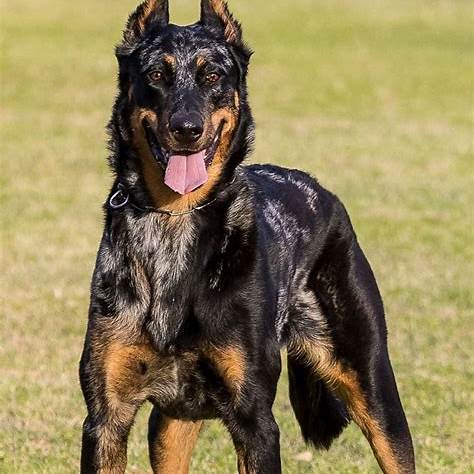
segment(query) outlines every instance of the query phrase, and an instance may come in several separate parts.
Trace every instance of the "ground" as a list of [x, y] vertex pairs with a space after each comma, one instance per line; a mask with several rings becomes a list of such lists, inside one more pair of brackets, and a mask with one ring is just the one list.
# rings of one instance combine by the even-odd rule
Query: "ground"
[[[473, 263], [472, 3], [468, 1], [312, 0], [255, 0], [243, 2], [232, 1], [231, 5], [244, 24], [246, 37], [256, 51], [250, 71], [250, 95], [257, 123], [257, 142], [252, 161], [276, 163], [308, 170], [345, 202], [361, 243], [372, 264], [385, 300], [391, 354], [402, 398], [414, 437], [419, 473], [473, 473], [474, 448], [469, 428], [473, 426], [473, 363], [470, 345], [473, 339]], [[78, 382], [77, 368], [85, 329], [90, 276], [102, 225], [101, 206], [112, 180], [107, 168], [104, 128], [114, 96], [116, 64], [112, 53], [126, 15], [134, 5], [134, 0], [68, 2], [57, 0], [3, 0], [1, 7], [1, 129], [2, 289], [0, 361], [0, 471], [7, 473], [70, 473], [78, 471], [81, 425], [85, 412]], [[287, 378], [283, 373], [275, 408], [281, 431], [284, 473], [378, 473], [366, 441], [354, 426], [345, 431], [329, 452], [306, 453], [287, 399]], [[236, 462], [230, 439], [218, 422], [209, 422], [201, 437], [192, 464], [192, 473], [232, 473]], [[129, 443], [129, 472], [148, 472], [145, 433], [147, 410], [142, 410]], [[171, 1], [172, 17], [181, 24], [197, 18], [198, 1]]]

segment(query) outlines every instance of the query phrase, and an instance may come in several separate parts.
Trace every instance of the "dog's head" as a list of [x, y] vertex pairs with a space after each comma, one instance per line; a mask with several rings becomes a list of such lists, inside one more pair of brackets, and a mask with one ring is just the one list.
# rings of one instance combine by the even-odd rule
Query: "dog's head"
[[[123, 43], [116, 48], [120, 71], [120, 112], [131, 131], [131, 141], [145, 173], [155, 173], [155, 178], [149, 182], [149, 186], [160, 186], [160, 181], [179, 195], [186, 195], [202, 187], [209, 188], [218, 181], [226, 167], [235, 166], [245, 155], [252, 122], [246, 99], [246, 76], [250, 52], [243, 43], [241, 29], [222, 0], [201, 0], [201, 20], [190, 26], [178, 26], [169, 23], [167, 0], [147, 0], [130, 16], [125, 30]], [[236, 140], [241, 141], [240, 150], [234, 145]]]

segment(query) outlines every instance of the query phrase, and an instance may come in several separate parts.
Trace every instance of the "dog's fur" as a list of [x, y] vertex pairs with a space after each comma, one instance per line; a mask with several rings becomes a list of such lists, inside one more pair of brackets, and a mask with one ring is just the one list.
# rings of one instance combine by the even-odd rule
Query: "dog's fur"
[[[148, 400], [153, 404], [149, 427], [149, 452], [154, 473], [186, 473], [203, 419], [220, 418], [229, 430], [236, 448], [239, 473], [280, 473], [279, 430], [271, 412], [281, 367], [280, 350], [287, 347], [291, 402], [306, 442], [327, 449], [351, 419], [357, 423], [368, 440], [384, 473], [414, 473], [413, 447], [388, 356], [383, 305], [371, 270], [359, 245], [345, 209], [338, 199], [305, 173], [269, 165], [241, 166], [252, 142], [253, 123], [246, 92], [246, 74], [251, 53], [242, 40], [241, 29], [222, 0], [202, 0], [200, 22], [184, 27], [169, 24], [167, 0], [147, 0], [131, 15], [117, 53], [120, 71], [119, 91], [110, 122], [111, 166], [116, 176], [105, 210], [106, 221], [92, 282], [89, 322], [80, 369], [81, 384], [89, 413], [83, 425], [82, 473], [121, 473], [125, 471], [128, 434], [139, 406]], [[169, 130], [169, 120], [177, 113], [193, 113], [202, 118], [202, 135], [185, 150], [188, 154], [206, 147], [217, 135], [219, 144], [208, 166], [209, 179], [203, 186], [181, 197], [163, 183], [164, 150], [176, 150], [179, 145]]]

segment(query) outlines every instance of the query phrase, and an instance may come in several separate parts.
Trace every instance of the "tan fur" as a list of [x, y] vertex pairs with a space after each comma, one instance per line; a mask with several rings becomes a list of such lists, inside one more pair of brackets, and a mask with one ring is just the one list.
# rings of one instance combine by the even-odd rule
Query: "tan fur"
[[107, 398], [114, 404], [124, 403], [138, 401], [137, 398], [145, 387], [144, 382], [146, 374], [156, 363], [157, 357], [148, 344], [143, 344], [127, 346], [117, 342], [112, 342], [108, 347], [104, 359], [104, 369], [106, 381], [106, 390]]
[[238, 467], [238, 473], [241, 474], [256, 474], [256, 472], [255, 468], [249, 466], [248, 463], [245, 458], [243, 450], [238, 449], [237, 451]]
[[228, 11], [225, 4], [224, 0], [209, 0], [209, 2], [217, 16], [219, 17], [225, 26], [225, 30], [224, 34], [227, 41], [231, 43], [238, 41], [239, 34], [232, 17]]
[[169, 66], [174, 67], [176, 63], [176, 59], [173, 55], [167, 54], [166, 53], [163, 57], [164, 62], [166, 62]]
[[207, 62], [205, 58], [202, 56], [198, 56], [196, 62], [198, 68], [202, 68]]
[[240, 97], [238, 92], [236, 91], [235, 90], [234, 97], [234, 105], [237, 111], [240, 107]]
[[399, 463], [387, 437], [376, 420], [369, 411], [366, 399], [355, 372], [351, 369], [345, 368], [333, 357], [332, 348], [328, 340], [319, 342], [305, 340], [299, 340], [298, 345], [292, 344], [288, 349], [290, 355], [304, 359], [314, 370], [345, 402], [350, 415], [360, 428], [368, 440], [382, 470], [386, 474], [400, 474], [404, 472], [404, 468]]
[[[145, 400], [145, 396], [141, 397], [142, 387], [140, 380], [143, 371], [139, 364], [144, 361], [150, 362], [151, 352], [146, 345], [132, 346], [126, 346], [116, 341], [108, 339], [110, 335], [105, 331], [92, 341], [94, 366], [104, 374], [105, 384], [104, 390], [105, 402], [107, 416], [102, 424], [96, 427], [97, 448], [98, 458], [101, 464], [97, 468], [97, 472], [101, 474], [115, 474], [124, 473], [127, 461], [126, 446], [120, 431], [130, 428], [140, 404]], [[101, 405], [97, 404], [94, 410], [100, 410]]]
[[222, 347], [210, 346], [205, 352], [207, 356], [223, 380], [225, 384], [232, 392], [234, 396], [238, 397], [243, 387], [246, 371], [246, 365], [245, 356], [243, 352], [239, 347], [231, 346]]
[[340, 385], [340, 392], [346, 403], [351, 416], [361, 429], [371, 445], [378, 462], [384, 473], [389, 474], [393, 474], [402, 473], [403, 471], [397, 460], [389, 441], [376, 419], [372, 417], [368, 409], [365, 397], [360, 386], [355, 373], [348, 371], [344, 372], [338, 368], [338, 377], [333, 373], [333, 378], [337, 378]]
[[147, 109], [136, 108], [132, 113], [131, 118], [131, 122], [134, 145], [139, 157], [146, 186], [152, 198], [154, 207], [160, 207], [162, 202], [170, 195], [176, 194], [172, 190], [166, 191], [164, 183], [164, 174], [162, 169], [156, 162], [148, 145], [142, 123], [145, 118], [151, 122], [156, 128], [158, 120], [154, 112]]
[[186, 474], [188, 473], [191, 456], [203, 423], [201, 420], [197, 422], [177, 420], [166, 417], [157, 439], [152, 447], [152, 468], [154, 473], [179, 474]]
[[169, 375], [169, 365], [166, 361], [162, 362], [150, 345], [145, 341], [131, 345], [120, 341], [105, 332], [94, 343], [94, 361], [104, 374], [105, 387], [104, 393], [108, 415], [103, 424], [97, 427], [98, 451], [101, 464], [97, 471], [102, 474], [117, 474], [125, 472], [127, 460], [126, 449], [126, 443], [122, 436], [123, 430], [128, 430], [131, 426], [138, 410], [142, 404], [153, 391], [151, 382], [157, 380], [159, 376], [168, 377], [163, 383], [171, 387], [173, 382]]
[[117, 439], [117, 432], [109, 425], [99, 427], [100, 432], [99, 437], [99, 445], [98, 447], [99, 457], [101, 464], [97, 470], [97, 474], [122, 474], [125, 472], [127, 461], [126, 445], [121, 440]]
[[220, 108], [212, 114], [211, 121], [213, 130], [217, 130], [221, 122], [224, 121], [220, 144], [217, 149], [213, 160], [208, 169], [208, 179], [206, 183], [194, 191], [183, 196], [173, 191], [164, 184], [164, 171], [156, 162], [149, 148], [143, 128], [142, 121], [146, 118], [155, 127], [158, 119], [152, 110], [137, 108], [132, 112], [131, 121], [134, 145], [139, 156], [146, 185], [151, 196], [155, 207], [162, 208], [175, 212], [182, 212], [193, 208], [206, 201], [208, 195], [219, 179], [229, 148], [238, 117], [238, 107]]
[[146, 0], [143, 4], [143, 10], [141, 15], [137, 18], [137, 22], [140, 32], [142, 33], [145, 31], [146, 27], [147, 21], [149, 17], [157, 7], [158, 1], [161, 1], [159, 0]]

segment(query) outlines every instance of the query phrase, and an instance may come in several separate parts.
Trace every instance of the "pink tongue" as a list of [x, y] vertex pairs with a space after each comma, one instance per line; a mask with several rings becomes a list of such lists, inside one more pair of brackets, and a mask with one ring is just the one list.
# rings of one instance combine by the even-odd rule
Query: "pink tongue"
[[208, 178], [205, 162], [205, 157], [206, 149], [197, 153], [188, 156], [176, 155], [170, 156], [165, 173], [165, 184], [175, 191], [183, 195], [194, 190], [206, 182]]

